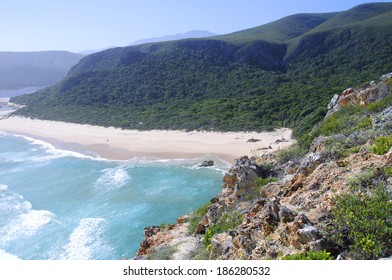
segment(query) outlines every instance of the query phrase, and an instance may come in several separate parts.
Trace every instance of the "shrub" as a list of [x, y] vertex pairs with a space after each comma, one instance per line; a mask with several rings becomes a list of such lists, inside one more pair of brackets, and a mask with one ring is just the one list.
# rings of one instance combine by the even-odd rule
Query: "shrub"
[[392, 166], [390, 167], [386, 167], [385, 166], [384, 171], [386, 175], [386, 176], [391, 177], [392, 177]]
[[354, 259], [377, 259], [384, 256], [389, 256], [392, 252], [392, 209], [391, 194], [388, 193], [383, 177], [385, 173], [382, 171], [366, 170], [353, 178], [349, 181], [350, 187], [350, 192], [336, 198], [336, 207], [333, 211], [333, 216], [332, 223], [334, 240], [344, 249], [349, 249], [349, 256]]
[[360, 188], [366, 188], [369, 186], [373, 186], [378, 183], [378, 179], [376, 175], [376, 171], [373, 169], [366, 169], [354, 176], [348, 179], [348, 182], [352, 191], [357, 191], [362, 189]]
[[277, 182], [278, 180], [277, 178], [273, 177], [269, 177], [267, 178], [259, 178], [256, 180], [256, 184], [260, 189], [263, 186], [267, 185], [269, 183], [273, 182]]
[[208, 208], [211, 204], [211, 202], [208, 202], [200, 207], [191, 214], [189, 219], [188, 230], [188, 234], [194, 234], [197, 226], [198, 224], [201, 220], [203, 216], [207, 213], [208, 209]]
[[164, 246], [160, 248], [153, 251], [148, 255], [147, 259], [150, 260], [171, 260], [173, 255], [177, 250], [175, 247], [171, 246]]
[[387, 135], [389, 136], [383, 136], [376, 138], [374, 145], [371, 148], [372, 153], [379, 155], [381, 155], [387, 153], [390, 149], [392, 145], [392, 135]]
[[378, 101], [373, 102], [368, 105], [367, 110], [372, 113], [377, 112], [379, 112], [392, 105], [392, 95], [389, 95]]
[[367, 128], [371, 128], [372, 126], [372, 122], [371, 118], [367, 116], [362, 116], [364, 117], [360, 118], [358, 124], [352, 129], [355, 130], [359, 130]]
[[211, 240], [214, 235], [220, 233], [227, 232], [228, 230], [237, 228], [242, 222], [243, 218], [243, 215], [238, 213], [237, 211], [234, 211], [228, 214], [224, 213], [217, 221], [215, 224], [209, 226], [204, 235], [203, 243], [206, 247], [211, 244]]
[[259, 195], [262, 187], [269, 183], [273, 182], [277, 182], [278, 180], [278, 178], [274, 177], [270, 177], [266, 178], [259, 178], [256, 180], [256, 184], [255, 188], [254, 188], [252, 193], [247, 194], [245, 197], [246, 200], [252, 200], [255, 196]]
[[363, 112], [363, 107], [359, 106], [350, 105], [341, 108], [341, 109], [333, 114], [323, 121], [318, 129], [320, 135], [324, 135], [327, 136], [339, 133], [344, 133], [351, 132], [359, 123], [361, 118], [358, 119], [358, 115]]
[[283, 149], [279, 149], [278, 148], [276, 156], [278, 164], [283, 164], [291, 160], [297, 159], [304, 155], [306, 152], [306, 151], [303, 147], [298, 144], [295, 144]]
[[347, 149], [341, 152], [341, 154], [343, 157], [347, 157], [353, 154], [355, 154], [359, 152], [361, 148], [361, 146], [357, 146], [349, 149]]
[[329, 252], [325, 252], [327, 251], [325, 250], [321, 251], [310, 251], [306, 253], [302, 253], [284, 256], [283, 260], [331, 260], [333, 259]]

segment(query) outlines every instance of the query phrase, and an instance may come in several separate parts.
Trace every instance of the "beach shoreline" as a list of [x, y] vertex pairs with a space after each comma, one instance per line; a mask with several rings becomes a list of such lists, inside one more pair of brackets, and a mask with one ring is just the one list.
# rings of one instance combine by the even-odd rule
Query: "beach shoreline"
[[125, 160], [137, 157], [153, 157], [165, 159], [187, 159], [205, 156], [217, 157], [233, 164], [237, 158], [246, 155], [250, 156], [271, 151], [291, 145], [294, 141], [291, 137], [291, 129], [283, 128], [270, 132], [216, 132], [194, 131], [158, 130], [144, 131], [123, 129], [111, 127], [104, 127], [82, 124], [78, 124], [55, 121], [32, 119], [21, 117], [9, 117], [0, 120], [0, 130], [10, 134], [16, 134], [41, 140], [49, 143], [56, 147], [62, 147], [87, 154], [95, 154], [100, 157], [112, 160]]

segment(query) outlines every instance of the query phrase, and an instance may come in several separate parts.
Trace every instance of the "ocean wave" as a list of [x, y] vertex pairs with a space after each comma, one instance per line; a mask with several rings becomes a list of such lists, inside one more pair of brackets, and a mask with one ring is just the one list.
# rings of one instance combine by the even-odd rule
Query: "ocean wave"
[[59, 149], [55, 147], [51, 144], [44, 141], [24, 136], [20, 136], [18, 137], [22, 137], [34, 145], [37, 145], [45, 149], [45, 151], [51, 155], [52, 156], [50, 156], [43, 159], [52, 159], [66, 157], [73, 157], [87, 159], [96, 159], [96, 158], [76, 152], [68, 150], [60, 149]]
[[95, 258], [99, 255], [101, 251], [108, 251], [108, 246], [103, 239], [103, 235], [107, 228], [107, 221], [103, 218], [85, 218], [80, 220], [79, 225], [74, 229], [69, 238], [68, 243], [64, 246], [63, 251], [59, 257], [60, 259], [79, 260], [86, 260], [90, 259]]
[[110, 190], [119, 189], [125, 186], [128, 182], [130, 178], [130, 177], [125, 169], [127, 167], [123, 166], [118, 166], [120, 167], [106, 169], [102, 170], [103, 175], [98, 178], [95, 184], [96, 189]]
[[7, 242], [15, 240], [20, 239], [26, 238], [34, 235], [42, 228], [54, 220], [55, 214], [49, 211], [45, 210], [31, 210], [26, 213], [22, 214], [16, 218], [10, 221], [4, 228], [0, 230], [0, 238], [3, 242]]
[[8, 186], [4, 184], [0, 184], [0, 191], [3, 191], [8, 189]]
[[7, 218], [11, 218], [27, 212], [31, 210], [32, 206], [30, 202], [25, 200], [23, 196], [19, 194], [9, 191], [8, 186], [1, 183], [0, 188], [0, 213], [4, 214], [0, 217], [0, 221]]
[[[37, 161], [43, 161], [66, 157], [72, 157], [85, 159], [96, 160], [106, 160], [101, 158], [83, 154], [78, 152], [62, 149], [57, 148], [51, 144], [42, 140], [40, 140], [30, 137], [22, 135], [14, 134], [4, 134], [6, 135], [10, 135], [14, 137], [21, 138], [27, 141], [33, 145], [39, 146], [41, 148], [49, 155], [45, 156], [37, 156], [26, 159], [24, 160]], [[34, 147], [31, 151], [37, 151]]]
[[16, 256], [6, 252], [7, 251], [5, 251], [1, 249], [0, 250], [0, 260], [22, 260]]
[[227, 172], [232, 164], [218, 157], [213, 155], [209, 156], [209, 155], [193, 158], [185, 158], [169, 159], [153, 157], [134, 157], [130, 159], [123, 161], [127, 165], [131, 167], [136, 166], [158, 166], [156, 167], [165, 166], [175, 166], [188, 168], [193, 169], [207, 168], [198, 166], [205, 160], [213, 160], [216, 164], [213, 166], [208, 168], [214, 170], [221, 172]]

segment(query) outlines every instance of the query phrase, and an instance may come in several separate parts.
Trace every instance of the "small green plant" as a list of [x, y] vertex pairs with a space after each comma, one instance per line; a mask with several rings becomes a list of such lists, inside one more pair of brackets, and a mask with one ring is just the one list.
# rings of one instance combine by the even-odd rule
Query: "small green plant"
[[361, 188], [365, 188], [369, 186], [373, 186], [375, 181], [377, 180], [376, 171], [373, 169], [365, 169], [356, 175], [348, 179], [348, 182], [352, 191], [356, 191]]
[[[372, 113], [377, 112], [379, 112], [388, 107], [392, 105], [392, 95], [389, 95], [378, 101], [373, 102], [369, 104], [367, 110]], [[388, 81], [392, 81], [392, 78], [391, 80]], [[391, 85], [390, 88], [391, 90]]]
[[208, 249], [202, 244], [199, 244], [193, 252], [191, 252], [190, 259], [193, 260], [208, 260], [210, 255], [210, 253]]
[[279, 180], [275, 177], [270, 177], [266, 178], [258, 178], [256, 181], [255, 194], [259, 194], [261, 190], [261, 188], [269, 183], [273, 182], [277, 182]]
[[284, 256], [283, 260], [332, 260], [333, 258], [330, 254], [330, 253], [325, 250], [321, 251], [310, 251], [306, 253], [302, 253]]
[[259, 178], [256, 180], [256, 184], [260, 189], [263, 186], [267, 185], [267, 184], [272, 182], [276, 182], [279, 180], [275, 177], [270, 177], [266, 178]]
[[348, 149], [342, 151], [341, 154], [343, 157], [347, 157], [353, 154], [355, 154], [359, 152], [361, 148], [361, 146], [358, 146]]
[[211, 204], [211, 202], [207, 202], [207, 203], [203, 205], [196, 210], [190, 215], [188, 227], [188, 233], [190, 234], [194, 234], [197, 226], [198, 224], [201, 220], [203, 216], [207, 213], [208, 209], [208, 208]]
[[163, 223], [162, 222], [159, 226], [159, 228], [164, 229], [170, 229], [171, 226], [173, 226], [173, 224]]
[[278, 164], [283, 164], [291, 160], [293, 160], [299, 158], [305, 154], [306, 152], [306, 150], [300, 145], [298, 144], [294, 144], [284, 149], [279, 149], [278, 148], [276, 156]]
[[364, 116], [361, 119], [360, 117], [358, 124], [353, 128], [354, 132], [355, 130], [359, 130], [367, 128], [371, 128], [372, 126], [372, 121], [370, 117]]
[[160, 248], [153, 251], [148, 255], [147, 259], [150, 260], [171, 260], [173, 255], [177, 250], [178, 249], [173, 246], [164, 246]]
[[203, 244], [207, 247], [211, 244], [211, 240], [214, 235], [217, 234], [229, 231], [230, 229], [234, 229], [239, 226], [242, 222], [243, 218], [243, 215], [238, 213], [237, 211], [233, 211], [230, 213], [223, 213], [220, 218], [219, 218], [215, 224], [209, 226], [204, 235]]
[[385, 174], [389, 177], [392, 177], [392, 166], [388, 167], [385, 167], [384, 170]]
[[376, 138], [374, 145], [371, 148], [372, 153], [379, 155], [382, 155], [388, 152], [392, 146], [392, 135], [387, 135], [389, 136], [383, 136]]
[[251, 200], [256, 196], [260, 194], [261, 188], [269, 183], [273, 182], [277, 182], [279, 180], [275, 177], [269, 177], [267, 178], [258, 178], [256, 181], [256, 185], [252, 193], [247, 194], [245, 197], [246, 200]]

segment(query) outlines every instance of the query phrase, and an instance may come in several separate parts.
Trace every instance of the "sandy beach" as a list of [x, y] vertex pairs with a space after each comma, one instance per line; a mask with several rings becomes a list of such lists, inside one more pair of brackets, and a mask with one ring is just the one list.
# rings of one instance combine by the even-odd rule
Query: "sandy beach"
[[[24, 118], [19, 117], [0, 118], [0, 131], [27, 136], [46, 141], [57, 147], [67, 148], [83, 152], [93, 153], [103, 158], [124, 160], [140, 156], [151, 156], [168, 159], [183, 158], [194, 158], [206, 155], [218, 157], [232, 163], [239, 157], [245, 155], [251, 156], [257, 153], [263, 153], [292, 144], [294, 140], [291, 139], [291, 129], [284, 128], [271, 132], [212, 132], [156, 130], [150, 131], [124, 130], [118, 128], [87, 125]], [[256, 139], [261, 141], [248, 142], [249, 139]], [[284, 139], [279, 143], [274, 142]]]

